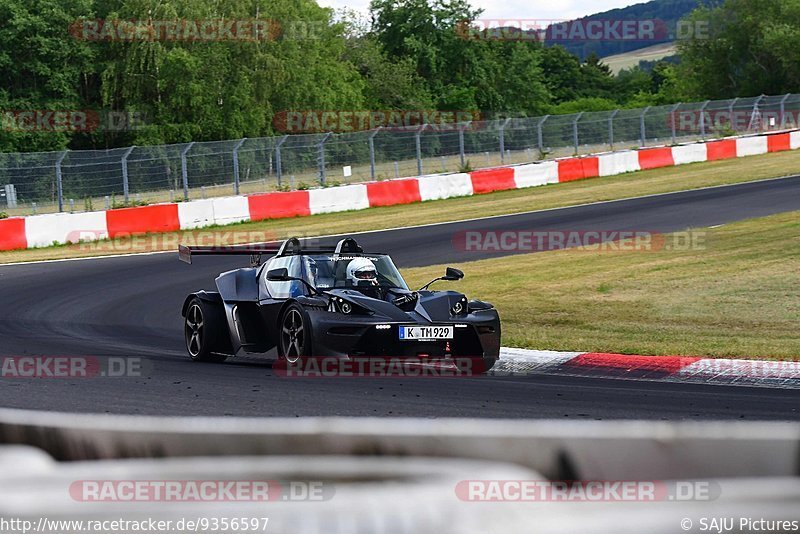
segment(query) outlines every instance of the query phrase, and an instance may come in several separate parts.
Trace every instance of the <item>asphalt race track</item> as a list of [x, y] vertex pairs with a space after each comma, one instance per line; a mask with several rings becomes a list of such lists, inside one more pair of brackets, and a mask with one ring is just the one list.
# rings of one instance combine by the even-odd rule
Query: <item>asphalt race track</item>
[[[180, 307], [186, 294], [198, 289], [212, 289], [217, 273], [243, 265], [243, 258], [197, 258], [193, 267], [178, 262], [177, 254], [169, 253], [50, 263], [0, 266], [0, 356], [86, 356], [142, 362], [142, 376], [118, 378], [0, 379], [0, 406], [59, 411], [172, 415], [310, 416], [383, 416], [594, 419], [621, 418], [672, 419], [749, 419], [800, 420], [800, 393], [790, 390], [627, 381], [556, 376], [399, 379], [331, 378], [287, 379], [275, 375], [267, 359], [234, 360], [222, 365], [192, 363], [184, 353]], [[800, 176], [780, 179], [494, 218], [364, 234], [358, 238], [368, 248], [391, 253], [400, 268], [445, 263], [454, 265], [496, 254], [468, 252], [453, 247], [453, 235], [460, 231], [547, 230], [643, 230], [665, 232], [713, 225], [800, 209]], [[466, 268], [467, 276], [480, 275]]]

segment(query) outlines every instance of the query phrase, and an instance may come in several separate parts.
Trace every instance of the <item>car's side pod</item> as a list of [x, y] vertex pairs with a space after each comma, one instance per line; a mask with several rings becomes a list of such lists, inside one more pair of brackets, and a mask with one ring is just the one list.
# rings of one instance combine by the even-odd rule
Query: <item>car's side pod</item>
[[184, 302], [182, 308], [181, 314], [184, 318], [190, 303], [194, 298], [198, 298], [204, 301], [221, 305], [224, 304], [221, 295], [217, 292], [211, 292], [202, 290], [195, 293], [189, 295]]

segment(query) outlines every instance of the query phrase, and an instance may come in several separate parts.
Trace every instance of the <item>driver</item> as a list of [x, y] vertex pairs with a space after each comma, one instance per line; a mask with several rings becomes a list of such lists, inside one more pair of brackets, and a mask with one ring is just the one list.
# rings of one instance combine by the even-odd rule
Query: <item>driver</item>
[[375, 265], [368, 258], [355, 258], [348, 263], [347, 274], [348, 285], [367, 295], [378, 299], [379, 287], [379, 283], [377, 277], [377, 271]]

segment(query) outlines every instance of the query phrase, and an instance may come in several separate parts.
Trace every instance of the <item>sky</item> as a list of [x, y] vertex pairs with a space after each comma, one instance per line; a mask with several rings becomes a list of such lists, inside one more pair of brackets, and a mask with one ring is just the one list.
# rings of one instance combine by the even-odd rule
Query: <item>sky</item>
[[[481, 19], [511, 19], [558, 20], [569, 20], [592, 14], [644, 2], [648, 0], [553, 0], [542, 1], [520, 0], [470, 0], [473, 6], [483, 8], [484, 12]], [[337, 9], [344, 8], [354, 9], [364, 13], [368, 11], [369, 0], [317, 0], [320, 5]]]

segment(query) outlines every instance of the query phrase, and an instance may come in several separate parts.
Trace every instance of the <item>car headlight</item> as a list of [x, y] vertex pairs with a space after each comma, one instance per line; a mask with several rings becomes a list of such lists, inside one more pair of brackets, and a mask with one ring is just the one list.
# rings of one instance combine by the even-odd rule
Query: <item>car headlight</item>
[[356, 314], [370, 314], [369, 311], [357, 305], [338, 297], [333, 297], [330, 302], [328, 309], [329, 312], [340, 313], [347, 315]]

